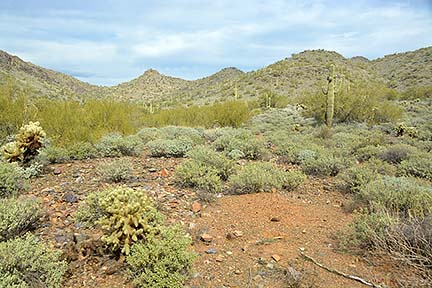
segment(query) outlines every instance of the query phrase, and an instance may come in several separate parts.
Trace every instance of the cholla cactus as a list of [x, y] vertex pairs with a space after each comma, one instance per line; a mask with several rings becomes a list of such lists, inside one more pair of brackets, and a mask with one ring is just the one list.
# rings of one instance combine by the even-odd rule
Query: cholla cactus
[[39, 122], [29, 122], [29, 124], [23, 126], [16, 137], [16, 141], [8, 143], [1, 148], [2, 153], [5, 159], [10, 162], [14, 162], [18, 161], [23, 162], [27, 162], [34, 158], [38, 154], [38, 150], [43, 146], [43, 140], [46, 136], [46, 134], [40, 126]]

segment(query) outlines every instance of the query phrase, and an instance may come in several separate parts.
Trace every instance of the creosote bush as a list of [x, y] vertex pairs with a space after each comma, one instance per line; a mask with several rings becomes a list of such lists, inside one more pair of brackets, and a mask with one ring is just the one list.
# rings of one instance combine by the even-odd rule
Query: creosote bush
[[9, 240], [22, 235], [28, 231], [36, 227], [36, 225], [42, 215], [42, 211], [40, 203], [31, 199], [19, 199], [11, 198], [9, 199], [0, 199], [0, 242]]
[[412, 176], [426, 179], [432, 181], [432, 157], [430, 153], [419, 153], [414, 155], [408, 159], [402, 161], [398, 168], [398, 174], [405, 176]]
[[163, 217], [156, 209], [153, 204], [144, 191], [123, 187], [117, 188], [111, 188], [98, 192], [89, 194], [86, 200], [86, 205], [81, 207], [77, 217], [79, 221], [86, 223], [92, 222], [100, 226], [104, 231], [103, 241], [110, 245], [114, 251], [119, 251], [125, 254], [129, 254], [132, 243], [145, 240], [151, 234], [158, 234], [160, 227], [163, 223]]
[[62, 287], [62, 280], [67, 268], [67, 262], [59, 260], [62, 252], [51, 250], [48, 246], [40, 242], [34, 235], [28, 234], [25, 237], [12, 239], [4, 242], [0, 242], [0, 287], [21, 287], [25, 288], [38, 287], [42, 287], [53, 288]]
[[95, 147], [101, 157], [109, 157], [130, 156], [136, 156], [140, 154], [143, 148], [143, 146], [141, 138], [135, 135], [127, 136], [124, 137], [119, 134], [109, 134], [101, 138], [95, 145]]
[[13, 195], [17, 195], [20, 192], [26, 187], [27, 183], [22, 169], [15, 163], [10, 163], [0, 162], [0, 198], [8, 197]]
[[191, 269], [195, 254], [187, 250], [191, 243], [191, 238], [185, 234], [180, 226], [169, 226], [167, 227], [162, 227], [159, 234], [150, 234], [144, 242], [133, 245], [131, 252], [126, 258], [127, 263], [130, 265], [129, 274], [132, 279], [134, 284], [138, 287], [156, 287], [163, 288], [168, 287], [179, 288], [183, 287], [184, 282], [188, 276], [187, 272]]
[[309, 157], [303, 160], [301, 164], [301, 167], [304, 173], [310, 175], [323, 177], [324, 176], [335, 176], [342, 170], [350, 166], [351, 162], [351, 159], [338, 157], [329, 153], [323, 153], [315, 157]]
[[97, 167], [97, 172], [101, 177], [107, 181], [118, 183], [127, 180], [131, 176], [132, 170], [131, 168], [132, 164], [131, 162], [125, 159], [120, 159], [109, 162], [104, 162]]
[[[219, 135], [213, 144], [217, 151], [223, 151], [228, 154], [235, 150], [243, 153], [245, 159], [258, 159], [263, 155], [264, 151], [264, 142], [256, 138], [250, 131], [243, 129], [237, 129], [226, 128], [218, 130]], [[238, 152], [235, 153], [239, 154]]]
[[233, 162], [221, 154], [210, 149], [204, 146], [198, 146], [186, 155], [190, 158], [177, 167], [176, 172], [176, 182], [184, 186], [195, 187], [206, 192], [217, 193], [221, 192], [223, 185], [222, 181], [227, 180], [233, 169]]
[[404, 160], [408, 160], [411, 155], [416, 153], [417, 152], [415, 147], [409, 145], [403, 144], [398, 144], [387, 147], [383, 152], [382, 152], [378, 155], [381, 160], [394, 164], [398, 164]]
[[228, 183], [233, 194], [240, 194], [264, 192], [271, 192], [273, 188], [278, 189], [286, 189], [289, 191], [293, 190], [305, 181], [305, 175], [299, 171], [282, 171], [273, 164], [266, 162], [258, 162], [256, 163], [250, 163], [245, 165], [242, 170], [240, 170], [238, 174], [231, 176]]
[[430, 186], [415, 179], [402, 177], [383, 176], [383, 177], [370, 182], [364, 186], [360, 187], [359, 192], [357, 195], [357, 201], [366, 204], [371, 211], [379, 212], [382, 211], [389, 211], [405, 217], [423, 217], [432, 213], [432, 189]]
[[187, 139], [161, 139], [150, 141], [146, 145], [149, 150], [150, 156], [155, 157], [184, 157], [188, 151], [192, 149], [194, 144], [190, 139], [186, 138]]

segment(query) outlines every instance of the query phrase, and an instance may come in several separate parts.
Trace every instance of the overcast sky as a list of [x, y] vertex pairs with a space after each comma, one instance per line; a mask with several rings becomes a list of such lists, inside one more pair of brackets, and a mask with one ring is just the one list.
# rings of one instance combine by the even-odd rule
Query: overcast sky
[[337, 51], [346, 57], [361, 55], [373, 59], [388, 54], [416, 49], [432, 45], [432, 0], [400, 1], [355, 0], [349, 1], [229, 0], [169, 0], [161, 1], [70, 0], [66, 1], [50, 0], [0, 0], [0, 49], [41, 66], [63, 72], [90, 83], [102, 85], [112, 85], [135, 78], [151, 67], [164, 74], [189, 79], [205, 77], [227, 66], [234, 66], [246, 71], [257, 69], [289, 56], [307, 49], [324, 49]]

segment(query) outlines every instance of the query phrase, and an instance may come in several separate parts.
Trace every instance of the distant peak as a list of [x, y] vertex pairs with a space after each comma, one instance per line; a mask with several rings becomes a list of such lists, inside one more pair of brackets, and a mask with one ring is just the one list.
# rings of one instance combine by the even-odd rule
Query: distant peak
[[155, 69], [151, 68], [147, 70], [146, 70], [143, 75], [159, 75], [162, 74]]

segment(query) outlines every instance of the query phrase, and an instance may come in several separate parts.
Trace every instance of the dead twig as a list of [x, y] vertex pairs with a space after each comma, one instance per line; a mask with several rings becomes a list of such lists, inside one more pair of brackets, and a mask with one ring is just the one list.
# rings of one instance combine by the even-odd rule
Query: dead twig
[[303, 252], [300, 252], [301, 256], [310, 261], [314, 264], [329, 272], [343, 277], [349, 279], [359, 282], [370, 287], [377, 288], [384, 288], [384, 287], [365, 280], [357, 276], [347, 274], [326, 266], [320, 263], [313, 258], [307, 255]]

